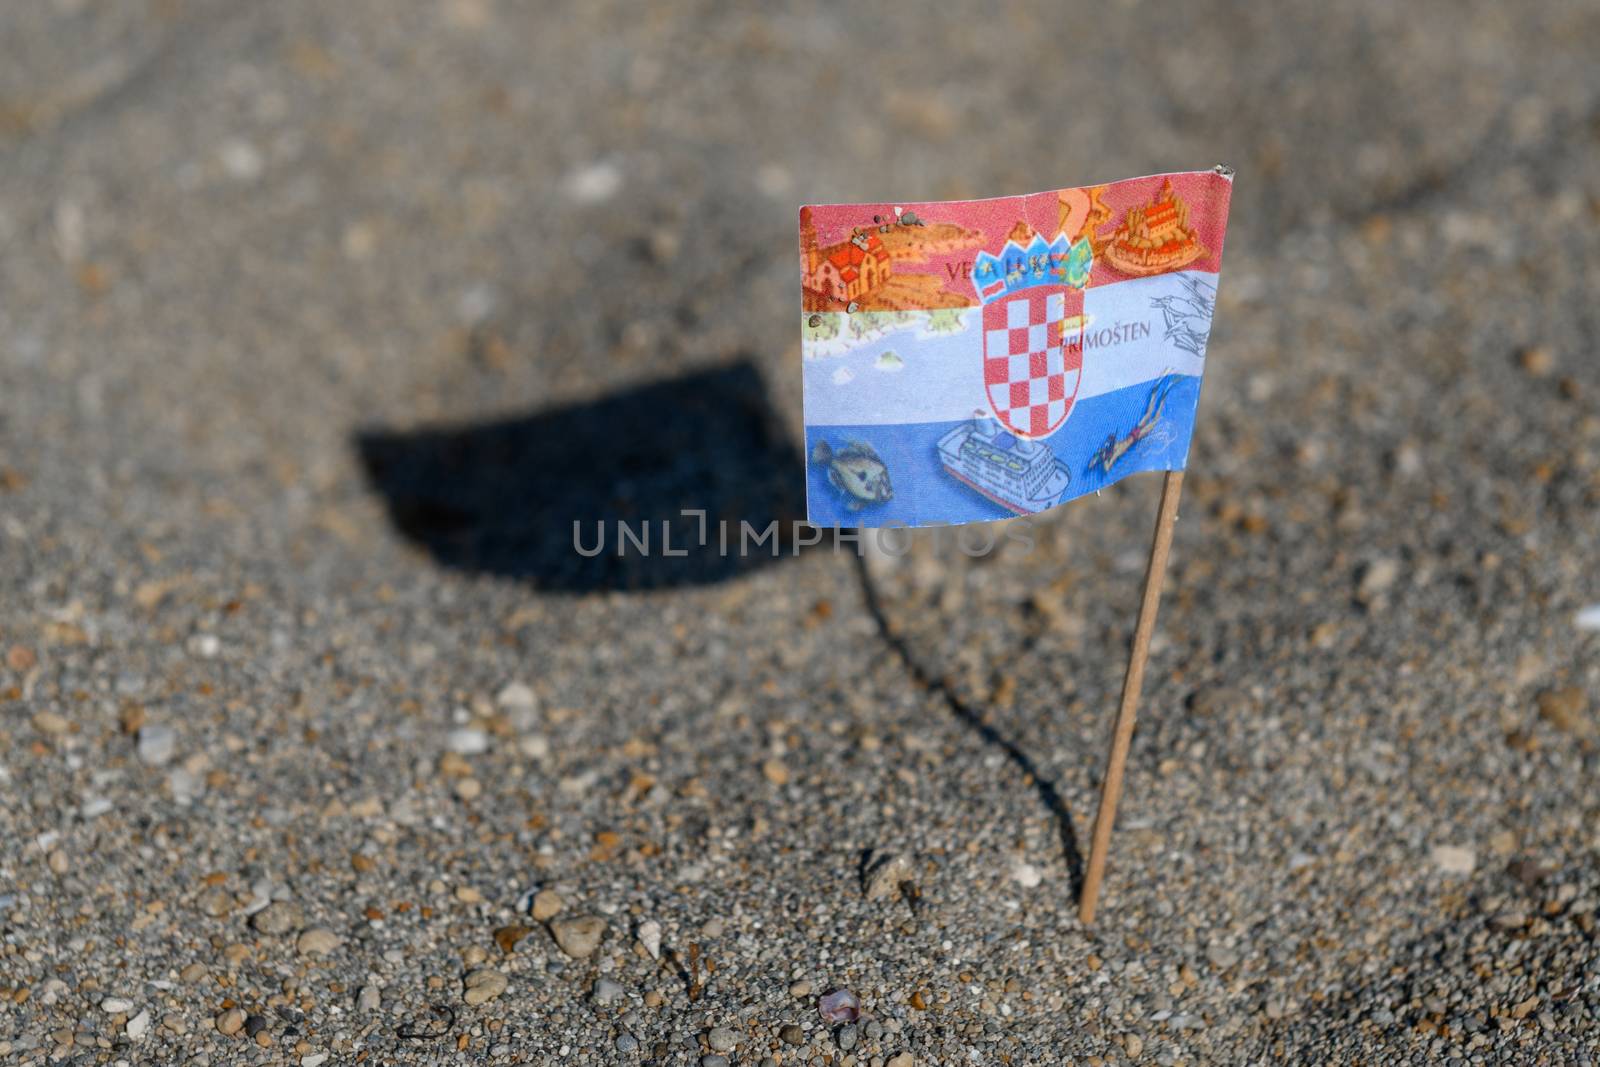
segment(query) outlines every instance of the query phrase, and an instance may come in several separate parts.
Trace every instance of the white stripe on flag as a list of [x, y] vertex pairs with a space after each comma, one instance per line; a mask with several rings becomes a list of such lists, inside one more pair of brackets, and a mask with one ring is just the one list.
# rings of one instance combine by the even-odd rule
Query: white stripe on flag
[[[984, 333], [981, 308], [967, 309], [962, 331], [930, 335], [920, 322], [885, 332], [846, 350], [837, 341], [807, 348], [803, 362], [806, 425], [889, 425], [955, 421], [968, 418], [986, 404], [983, 376]], [[1207, 272], [1187, 271], [1126, 281], [1087, 290], [1085, 340], [1078, 401], [1149, 381], [1167, 372], [1199, 376], [1204, 369], [1203, 341], [1198, 354], [1179, 345], [1185, 336], [1169, 337], [1167, 317], [1158, 299], [1192, 300], [1183, 279], [1202, 282], [1214, 291], [1217, 275]], [[997, 344], [1004, 344], [1006, 331], [994, 331]]]

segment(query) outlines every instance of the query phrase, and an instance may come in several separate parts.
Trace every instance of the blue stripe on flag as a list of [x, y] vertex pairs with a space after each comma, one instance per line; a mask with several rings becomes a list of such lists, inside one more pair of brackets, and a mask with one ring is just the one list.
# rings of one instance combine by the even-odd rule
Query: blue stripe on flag
[[[970, 420], [879, 425], [806, 426], [808, 513], [812, 525], [824, 527], [878, 527], [886, 525], [959, 524], [1012, 517], [1020, 513], [997, 502], [997, 498], [1024, 499], [1024, 495], [990, 480], [987, 496], [982, 475], [971, 485], [948, 472], [939, 447], [953, 432], [972, 425]], [[1127, 475], [1139, 471], [1181, 469], [1186, 463], [1201, 380], [1197, 376], [1173, 374], [1076, 401], [1063, 428], [1039, 444], [1067, 471], [1067, 485], [1046, 507], [1101, 489]], [[855, 499], [836, 484], [829, 464], [815, 462], [820, 442], [835, 456], [854, 443], [864, 444], [887, 469], [894, 496], [888, 500], [850, 508]], [[987, 447], [987, 469], [1006, 462], [1006, 453], [1017, 447], [1002, 437]], [[1141, 435], [1129, 439], [1155, 401], [1160, 413]], [[1043, 462], [1035, 456], [1030, 468]], [[1109, 445], [1125, 448], [1101, 451]]]

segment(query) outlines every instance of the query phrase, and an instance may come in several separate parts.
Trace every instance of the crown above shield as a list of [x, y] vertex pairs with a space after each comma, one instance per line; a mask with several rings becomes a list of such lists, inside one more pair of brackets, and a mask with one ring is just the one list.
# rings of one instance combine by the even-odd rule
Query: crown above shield
[[1064, 285], [1081, 289], [1087, 285], [1093, 265], [1093, 250], [1086, 235], [1074, 243], [1069, 242], [1065, 234], [1059, 234], [1053, 242], [1048, 243], [1037, 232], [1025, 248], [1009, 239], [998, 255], [980, 251], [974, 263], [973, 281], [981, 303], [986, 303], [1011, 293], [1046, 284]]

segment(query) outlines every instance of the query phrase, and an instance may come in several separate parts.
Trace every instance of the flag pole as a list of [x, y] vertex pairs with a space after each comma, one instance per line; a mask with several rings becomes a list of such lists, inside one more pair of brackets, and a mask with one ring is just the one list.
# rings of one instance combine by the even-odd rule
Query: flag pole
[[1146, 574], [1142, 600], [1122, 689], [1120, 704], [1094, 827], [1088, 866], [1080, 897], [1080, 919], [1086, 925], [1093, 923], [1123, 781], [1125, 765], [1135, 727], [1137, 706], [1157, 615], [1184, 475], [1182, 469], [1166, 472]]

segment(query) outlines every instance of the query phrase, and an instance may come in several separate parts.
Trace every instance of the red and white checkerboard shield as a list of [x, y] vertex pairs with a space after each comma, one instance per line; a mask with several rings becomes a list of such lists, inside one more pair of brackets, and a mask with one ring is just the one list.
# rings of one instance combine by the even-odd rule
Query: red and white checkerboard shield
[[984, 306], [984, 382], [991, 409], [1004, 426], [1018, 436], [1037, 439], [1052, 434], [1064, 423], [1078, 392], [1083, 354], [1083, 289], [1044, 284], [998, 296]]

